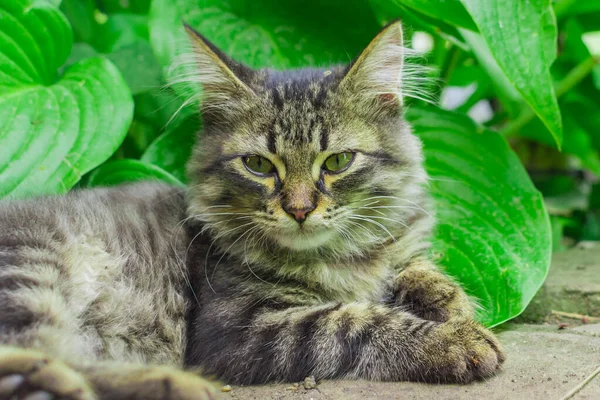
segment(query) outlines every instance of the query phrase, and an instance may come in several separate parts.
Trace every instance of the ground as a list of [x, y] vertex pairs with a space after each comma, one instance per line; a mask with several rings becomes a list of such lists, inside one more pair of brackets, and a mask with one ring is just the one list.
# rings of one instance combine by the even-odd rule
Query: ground
[[[433, 385], [410, 383], [395, 383], [360, 381], [319, 381], [314, 389], [312, 382], [300, 383], [294, 385], [284, 384], [244, 387], [233, 386], [230, 391], [224, 394], [223, 399], [266, 400], [293, 399], [297, 400], [322, 399], [341, 400], [386, 399], [487, 399], [537, 399], [548, 400], [561, 399], [600, 366], [600, 319], [577, 317], [581, 315], [600, 317], [600, 245], [583, 245], [554, 256], [551, 271], [543, 288], [523, 315], [514, 322], [503, 325], [497, 331], [500, 340], [504, 346], [508, 357], [501, 373], [492, 379], [470, 385]], [[572, 398], [577, 400], [590, 399], [600, 399], [600, 376], [597, 376]]]

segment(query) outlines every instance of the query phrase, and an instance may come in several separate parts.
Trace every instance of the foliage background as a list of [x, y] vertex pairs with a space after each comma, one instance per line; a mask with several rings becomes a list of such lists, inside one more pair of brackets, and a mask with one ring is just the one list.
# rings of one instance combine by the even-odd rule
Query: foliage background
[[202, 89], [176, 81], [182, 74], [195, 72], [172, 66], [178, 56], [190, 50], [181, 22], [186, 21], [236, 59], [254, 67], [290, 68], [350, 62], [385, 23], [401, 17], [405, 25], [406, 45], [421, 53], [414, 62], [422, 64], [435, 105], [410, 98], [407, 116], [423, 140], [439, 224], [434, 240], [434, 256], [482, 305], [480, 320], [493, 326], [520, 314], [542, 283], [549, 267], [551, 250], [559, 250], [577, 241], [600, 239], [600, 189], [596, 177], [600, 170], [600, 112], [600, 68], [596, 56], [600, 50], [600, 2], [593, 0], [297, 0], [283, 2], [269, 0], [0, 0], [0, 197], [17, 198], [66, 192], [74, 187], [106, 186], [142, 179], [159, 179], [178, 185], [185, 184], [184, 165], [202, 123], [196, 107]]

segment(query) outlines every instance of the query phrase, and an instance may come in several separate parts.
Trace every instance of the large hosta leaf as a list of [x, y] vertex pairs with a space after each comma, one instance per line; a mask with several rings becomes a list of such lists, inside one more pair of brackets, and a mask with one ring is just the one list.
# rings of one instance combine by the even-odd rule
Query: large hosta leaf
[[61, 77], [57, 77], [57, 71], [69, 54], [72, 44], [72, 32], [64, 16], [51, 3], [29, 0], [13, 0], [0, 3], [0, 150], [0, 196], [22, 197], [32, 195], [65, 192], [77, 182], [83, 174], [105, 161], [119, 146], [124, 138], [132, 117], [133, 105], [131, 94], [117, 69], [105, 58], [93, 58], [80, 61], [67, 69]]
[[540, 194], [534, 187], [521, 163], [503, 139], [496, 134], [478, 127], [466, 116], [430, 108], [414, 108], [407, 114], [416, 132], [424, 142], [427, 170], [431, 177], [431, 191], [435, 201], [438, 226], [434, 242], [435, 252], [448, 273], [461, 282], [469, 294], [478, 299], [482, 309], [480, 319], [487, 325], [496, 325], [521, 313], [544, 281], [550, 264], [551, 238], [549, 221]]
[[473, 18], [488, 46], [503, 72], [547, 127], [560, 148], [563, 136], [561, 117], [554, 90], [549, 68], [556, 57], [557, 28], [550, 0], [461, 0]]

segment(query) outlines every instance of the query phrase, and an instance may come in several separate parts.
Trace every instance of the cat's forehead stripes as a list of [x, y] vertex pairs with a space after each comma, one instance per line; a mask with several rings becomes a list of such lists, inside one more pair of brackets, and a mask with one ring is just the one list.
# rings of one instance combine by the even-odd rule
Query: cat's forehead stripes
[[315, 151], [326, 151], [329, 142], [328, 119], [328, 99], [338, 82], [331, 70], [317, 69], [303, 69], [296, 71], [269, 71], [265, 80], [266, 93], [274, 111], [272, 118], [267, 129], [269, 137], [269, 148], [271, 152], [275, 153], [290, 146], [296, 146], [304, 144], [312, 144]]

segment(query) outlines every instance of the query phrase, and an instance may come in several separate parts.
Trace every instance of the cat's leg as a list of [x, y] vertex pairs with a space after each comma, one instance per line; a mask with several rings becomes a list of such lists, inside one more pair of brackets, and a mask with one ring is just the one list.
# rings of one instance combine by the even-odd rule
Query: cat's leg
[[317, 379], [336, 378], [361, 378], [398, 381], [405, 380], [433, 382], [453, 382], [464, 383], [490, 376], [497, 372], [504, 358], [500, 345], [491, 333], [471, 320], [453, 320], [443, 323], [421, 319], [407, 312], [377, 304], [357, 303], [299, 307], [274, 310], [281, 303], [256, 309], [257, 301], [236, 299], [245, 308], [224, 300], [219, 304], [206, 305], [207, 311], [198, 319], [196, 335], [188, 349], [187, 363], [200, 365], [210, 374], [214, 374], [227, 383], [260, 383], [272, 381], [297, 381], [313, 374]]
[[399, 306], [422, 318], [429, 320], [443, 322], [453, 318], [473, 319], [474, 315], [474, 310], [472, 302], [462, 288], [449, 277], [440, 271], [432, 261], [423, 256], [412, 259], [408, 264], [403, 267], [394, 284], [394, 299], [395, 305]]

